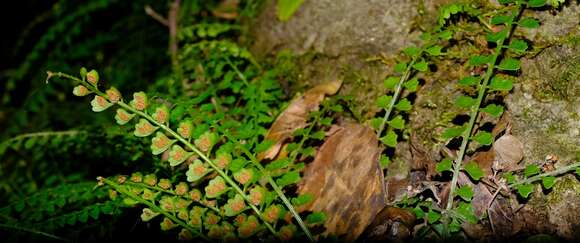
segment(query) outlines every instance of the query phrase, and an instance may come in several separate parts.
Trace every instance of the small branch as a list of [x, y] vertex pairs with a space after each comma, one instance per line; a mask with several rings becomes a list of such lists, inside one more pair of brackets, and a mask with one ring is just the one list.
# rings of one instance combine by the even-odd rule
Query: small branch
[[478, 19], [480, 23], [486, 27], [489, 31], [493, 31], [493, 27], [488, 23], [480, 16], [478, 16]]
[[244, 84], [249, 85], [249, 83], [245, 76], [229, 58], [230, 57], [225, 56], [226, 61], [234, 70], [238, 76], [244, 83]]
[[169, 27], [169, 21], [154, 10], [151, 6], [147, 5], [144, 8], [145, 11], [147, 15], [148, 15], [163, 25], [167, 27]]
[[181, 0], [175, 0], [171, 5], [168, 15], [168, 24], [169, 30], [170, 44], [169, 49], [172, 57], [172, 61], [176, 63], [178, 49], [177, 36], [179, 21], [178, 15], [180, 7]]
[[182, 70], [179, 60], [178, 45], [179, 43], [177, 35], [179, 27], [179, 12], [180, 8], [181, 0], [174, 0], [171, 4], [170, 9], [168, 15], [169, 39], [169, 51], [171, 60], [172, 68], [175, 78], [169, 82], [170, 91], [174, 89], [170, 87], [174, 87], [173, 80], [177, 80], [177, 82], [182, 82], [184, 76]]

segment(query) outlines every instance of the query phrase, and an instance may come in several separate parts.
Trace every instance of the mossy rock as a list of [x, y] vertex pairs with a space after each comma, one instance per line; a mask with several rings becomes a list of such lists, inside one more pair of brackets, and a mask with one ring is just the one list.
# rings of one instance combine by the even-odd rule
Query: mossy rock
[[419, 40], [418, 26], [433, 20], [436, 10], [435, 6], [450, 1], [446, 0], [407, 1], [388, 1], [380, 0], [362, 1], [340, 0], [306, 0], [288, 22], [279, 22], [276, 16], [276, 1], [268, 2], [255, 22], [251, 25], [252, 52], [261, 59], [268, 58], [288, 49], [294, 56], [295, 70], [288, 75], [283, 80], [292, 93], [325, 82], [336, 79], [343, 79], [343, 86], [339, 94], [352, 96], [354, 100], [353, 108], [356, 118], [367, 119], [375, 115], [378, 110], [374, 104], [375, 99], [385, 91], [381, 82], [392, 72], [391, 65], [386, 65], [379, 60], [381, 56], [391, 59], [403, 48]]

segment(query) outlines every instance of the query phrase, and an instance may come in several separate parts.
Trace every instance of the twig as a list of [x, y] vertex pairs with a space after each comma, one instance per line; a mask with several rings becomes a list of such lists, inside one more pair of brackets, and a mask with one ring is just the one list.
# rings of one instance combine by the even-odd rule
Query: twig
[[230, 57], [225, 56], [225, 59], [228, 64], [232, 67], [238, 76], [244, 83], [244, 84], [249, 85], [249, 83], [246, 77], [245, 76], [237, 67], [229, 58]]
[[179, 13], [180, 6], [181, 0], [175, 0], [171, 5], [168, 15], [168, 24], [169, 30], [170, 44], [169, 49], [175, 66], [177, 59], [178, 46], [177, 39], [177, 35], [179, 23], [178, 13]]
[[[494, 225], [493, 220], [490, 213], [491, 211], [489, 207], [486, 209], [487, 213], [487, 214], [489, 221], [491, 229], [494, 235], [496, 234]], [[493, 199], [490, 201], [493, 202]]]
[[[169, 50], [173, 71], [177, 80], [181, 82], [183, 78], [182, 70], [179, 64], [178, 51], [178, 40], [177, 36], [179, 25], [179, 13], [181, 2], [181, 0], [176, 0], [171, 3], [167, 18], [165, 18], [158, 13], [154, 10], [148, 5], [145, 6], [145, 12], [150, 16], [165, 26], [169, 28]], [[173, 87], [173, 78], [169, 83], [169, 87]]]
[[163, 25], [167, 27], [169, 27], [169, 21], [154, 10], [151, 6], [147, 5], [144, 8], [145, 11], [147, 15], [148, 15]]

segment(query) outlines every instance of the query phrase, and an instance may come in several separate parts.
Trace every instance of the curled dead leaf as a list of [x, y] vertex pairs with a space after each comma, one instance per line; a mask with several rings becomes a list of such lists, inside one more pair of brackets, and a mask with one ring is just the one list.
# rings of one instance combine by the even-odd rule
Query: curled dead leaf
[[258, 155], [258, 160], [269, 159], [274, 159], [281, 149], [284, 144], [291, 138], [294, 131], [307, 126], [308, 113], [318, 110], [320, 104], [326, 95], [334, 95], [339, 89], [343, 81], [339, 80], [318, 85], [309, 90], [303, 95], [291, 101], [290, 105], [279, 115], [270, 128], [264, 139], [275, 143], [267, 150], [259, 154]]
[[346, 124], [327, 139], [318, 152], [313, 162], [306, 167], [303, 178], [298, 189], [299, 194], [312, 194], [315, 199], [310, 203], [299, 208], [298, 211], [322, 211], [328, 216], [324, 225], [326, 229], [322, 235], [334, 235], [345, 241], [355, 241], [375, 216], [385, 205], [385, 194], [383, 174], [378, 162], [380, 151], [377, 138], [372, 129], [358, 124]]

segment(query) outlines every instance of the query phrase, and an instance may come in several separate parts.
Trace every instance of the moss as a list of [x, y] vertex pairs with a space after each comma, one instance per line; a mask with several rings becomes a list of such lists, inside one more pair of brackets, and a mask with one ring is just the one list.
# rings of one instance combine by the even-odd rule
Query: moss
[[533, 88], [533, 96], [539, 100], [548, 101], [557, 101], [562, 100], [570, 103], [577, 99], [580, 91], [577, 86], [577, 83], [580, 78], [580, 57], [577, 56], [578, 48], [578, 43], [580, 43], [580, 36], [576, 31], [572, 31], [567, 34], [544, 43], [536, 44], [536, 46], [543, 46], [533, 50], [532, 56], [529, 56], [532, 65], [529, 66], [529, 74], [524, 77], [523, 82], [528, 82]]
[[546, 201], [547, 205], [557, 204], [565, 202], [565, 197], [568, 197], [568, 193], [575, 193], [576, 197], [580, 196], [580, 182], [573, 175], [569, 175], [561, 178], [555, 183], [552, 190], [549, 194]]
[[556, 69], [558, 70], [553, 77], [546, 77], [539, 84], [542, 88], [537, 88], [534, 94], [537, 97], [543, 100], [562, 100], [570, 102], [575, 98], [574, 89], [575, 82], [580, 78], [580, 58], [566, 58], [564, 59], [554, 59], [538, 60], [541, 62], [545, 62], [544, 66], [547, 66], [547, 68]]
[[403, 178], [408, 178], [409, 173], [411, 169], [410, 165], [407, 161], [400, 159], [395, 159], [387, 168], [387, 174], [385, 179], [391, 179], [391, 178], [399, 180]]

